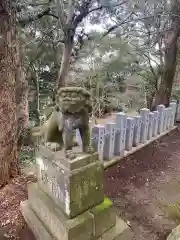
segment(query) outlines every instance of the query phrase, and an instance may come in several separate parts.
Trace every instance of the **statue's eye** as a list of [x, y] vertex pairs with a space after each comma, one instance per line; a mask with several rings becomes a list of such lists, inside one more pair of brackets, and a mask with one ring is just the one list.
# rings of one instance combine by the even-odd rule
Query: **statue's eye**
[[58, 113], [60, 110], [58, 106], [56, 106], [55, 109]]

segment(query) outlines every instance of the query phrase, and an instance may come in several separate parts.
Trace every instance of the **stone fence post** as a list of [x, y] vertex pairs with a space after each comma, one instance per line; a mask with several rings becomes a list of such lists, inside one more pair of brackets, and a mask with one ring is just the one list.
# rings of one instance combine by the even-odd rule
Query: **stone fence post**
[[158, 113], [159, 111], [159, 115], [158, 128], [158, 134], [161, 134], [164, 130], [164, 115], [165, 117], [164, 113], [165, 107], [164, 105], [158, 105], [157, 108]]
[[175, 116], [177, 116], [178, 110], [176, 114], [176, 109], [178, 109], [177, 104], [177, 103], [178, 102], [174, 101], [170, 103], [170, 107], [172, 108], [172, 112], [171, 121], [170, 120], [171, 124], [170, 122], [171, 129], [174, 125], [175, 123]]
[[152, 136], [155, 137], [158, 135], [158, 130], [159, 116], [159, 112], [157, 111], [152, 112], [154, 113], [154, 120], [153, 129]]
[[138, 146], [138, 145], [140, 142], [141, 124], [142, 126], [142, 117], [140, 116], [136, 116], [134, 117], [135, 121], [134, 132], [133, 141], [133, 145], [134, 147]]
[[103, 159], [105, 160], [109, 160], [114, 156], [114, 152], [115, 136], [115, 129], [116, 123], [112, 123], [114, 122], [110, 123], [107, 123], [105, 127], [105, 133], [104, 148]]
[[130, 117], [128, 117], [127, 120], [126, 136], [125, 149], [125, 150], [130, 151], [132, 149], [133, 143], [134, 128], [135, 124], [135, 119]]
[[114, 155], [117, 156], [122, 156], [124, 155], [125, 145], [126, 133], [127, 119], [126, 114], [122, 112], [116, 114], [116, 130], [114, 151]]
[[105, 127], [102, 125], [95, 125], [92, 129], [92, 146], [97, 153], [98, 151], [99, 157], [99, 158], [102, 162], [103, 160], [104, 147], [105, 137]]
[[146, 108], [142, 108], [144, 109], [140, 109], [140, 115], [142, 118], [142, 125], [141, 130], [140, 141], [141, 143], [145, 143], [147, 140], [148, 131], [149, 123], [149, 116], [150, 110]]

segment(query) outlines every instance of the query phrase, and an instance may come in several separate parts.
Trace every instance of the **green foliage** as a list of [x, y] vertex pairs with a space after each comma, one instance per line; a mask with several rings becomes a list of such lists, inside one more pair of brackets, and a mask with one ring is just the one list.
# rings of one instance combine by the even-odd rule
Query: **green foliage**
[[[76, 85], [85, 87], [90, 91], [93, 98], [93, 111], [96, 116], [100, 116], [104, 114], [113, 110], [122, 110], [122, 100], [121, 96], [126, 90], [126, 78], [132, 75], [136, 71], [138, 64], [137, 65], [138, 59], [136, 55], [133, 51], [129, 44], [122, 39], [118, 37], [114, 36], [107, 36], [100, 40], [102, 35], [96, 32], [92, 32], [90, 36], [93, 36], [93, 41], [87, 43], [83, 49], [80, 54], [80, 59], [76, 62], [75, 69], [78, 65], [78, 70], [69, 81], [68, 84], [76, 86]], [[86, 69], [83, 68], [85, 61], [86, 63]]]
[[51, 101], [52, 93], [60, 66], [60, 62], [62, 46], [58, 43], [56, 39], [56, 35], [58, 34], [57, 23], [54, 19], [47, 16], [45, 16], [37, 21], [33, 22], [29, 25], [23, 28], [19, 28], [19, 38], [24, 50], [24, 64], [25, 68], [28, 78], [30, 89], [29, 105], [30, 119], [31, 121], [35, 122], [35, 125], [39, 125], [41, 121], [41, 117], [43, 114], [43, 110]]
[[180, 98], [180, 86], [174, 86], [172, 89], [172, 93], [171, 98], [174, 100], [179, 100]]
[[20, 152], [20, 163], [23, 165], [27, 165], [36, 163], [35, 162], [35, 148], [33, 147], [22, 147], [21, 151]]
[[143, 82], [143, 88], [145, 89], [148, 96], [153, 95], [156, 90], [157, 81], [154, 76], [152, 72], [147, 70], [140, 72], [140, 76], [141, 76], [143, 80], [142, 84]]
[[[137, 1], [129, 1], [129, 3], [120, 4], [118, 0], [103, 0], [101, 1], [90, 1], [89, 8], [92, 9], [101, 6], [99, 11], [92, 11], [87, 18], [80, 22], [74, 37], [74, 47], [70, 61], [71, 65], [69, 73], [68, 85], [85, 87], [91, 92], [93, 99], [93, 107], [95, 115], [99, 116], [106, 112], [121, 109], [122, 101], [122, 95], [126, 90], [126, 79], [135, 73], [141, 73], [143, 78], [142, 88], [145, 89], [148, 95], [152, 94], [156, 86], [155, 80], [150, 67], [151, 60], [156, 62], [160, 55], [153, 45], [157, 35], [156, 17], [147, 19], [138, 20], [141, 17], [152, 15], [154, 14], [154, 9], [164, 11], [165, 7], [158, 3], [142, 1], [141, 7]], [[22, 9], [18, 13], [26, 18], [35, 16], [49, 7], [51, 17], [47, 14], [41, 18], [36, 18], [27, 25], [20, 25], [20, 39], [24, 46], [25, 64], [26, 72], [30, 75], [29, 80], [31, 91], [34, 91], [34, 95], [30, 101], [30, 119], [34, 121], [36, 125], [40, 125], [45, 108], [47, 118], [51, 113], [52, 95], [59, 70], [63, 48], [64, 33], [61, 25], [55, 16], [59, 16], [60, 10], [55, 2], [43, 0], [28, 0], [29, 8], [24, 0], [15, 3]], [[110, 34], [103, 37], [103, 33], [93, 31], [89, 33], [86, 24], [88, 22], [97, 24], [101, 23], [103, 28]], [[74, 6], [75, 16], [79, 14], [79, 9], [86, 1], [74, 1]], [[64, 11], [67, 15], [68, 9], [67, 1], [61, 1], [64, 7]], [[80, 38], [82, 33], [85, 33], [86, 38]], [[142, 69], [149, 69], [146, 71], [142, 73]], [[152, 68], [156, 70], [158, 64]], [[78, 40], [82, 39], [82, 45]], [[137, 21], [141, 24], [136, 25]], [[150, 39], [148, 34], [150, 32]]]

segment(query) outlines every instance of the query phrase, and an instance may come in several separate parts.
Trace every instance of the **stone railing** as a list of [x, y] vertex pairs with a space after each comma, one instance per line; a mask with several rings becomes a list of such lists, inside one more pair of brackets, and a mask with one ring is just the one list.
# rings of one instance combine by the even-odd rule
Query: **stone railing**
[[[136, 151], [141, 148], [160, 137], [166, 134], [174, 129], [175, 117], [180, 120], [180, 104], [173, 100], [167, 108], [163, 105], [157, 106], [157, 111], [150, 112], [150, 110], [146, 108], [141, 109], [139, 115], [132, 117], [128, 117], [124, 112], [116, 113], [116, 118], [114, 122], [110, 122], [105, 125], [95, 125], [92, 129], [91, 138], [92, 136], [92, 144], [94, 148], [99, 154], [100, 160], [104, 162], [104, 166], [107, 167], [111, 165], [120, 159]], [[78, 131], [76, 137], [77, 141], [81, 146], [81, 140]]]

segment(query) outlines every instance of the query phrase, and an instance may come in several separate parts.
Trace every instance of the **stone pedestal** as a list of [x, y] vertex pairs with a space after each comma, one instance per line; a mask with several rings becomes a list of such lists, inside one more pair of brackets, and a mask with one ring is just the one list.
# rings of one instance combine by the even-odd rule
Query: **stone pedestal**
[[[21, 210], [24, 217], [29, 226], [38, 240], [73, 240], [118, 239], [131, 239], [131, 233], [127, 225], [122, 220], [117, 219], [114, 207], [112, 203], [109, 199], [104, 197], [103, 178], [104, 171], [102, 163], [98, 158], [98, 154], [86, 155], [79, 154], [74, 160], [68, 160], [59, 152], [52, 152], [42, 146], [37, 156], [37, 175], [38, 183], [28, 184], [28, 200], [21, 203]], [[119, 225], [121, 222], [121, 227], [116, 225]]]
[[37, 164], [37, 171], [38, 185], [48, 196], [52, 198], [55, 203], [62, 209], [67, 216], [72, 218], [90, 208], [102, 202], [104, 198], [103, 179], [103, 168], [102, 163], [98, 160], [98, 156], [97, 154], [82, 156], [81, 155], [75, 159], [73, 161], [69, 159], [65, 159], [64, 156], [59, 157], [58, 153], [53, 153], [45, 148], [41, 147], [39, 156], [36, 158]]

